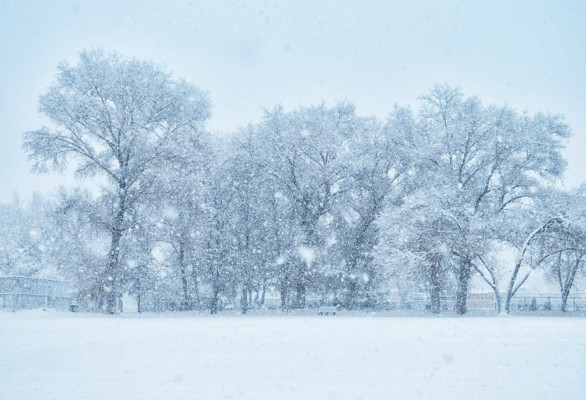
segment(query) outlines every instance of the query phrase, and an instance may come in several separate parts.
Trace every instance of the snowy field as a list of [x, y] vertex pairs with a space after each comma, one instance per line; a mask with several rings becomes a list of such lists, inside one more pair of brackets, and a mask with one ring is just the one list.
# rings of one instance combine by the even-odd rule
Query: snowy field
[[586, 319], [557, 317], [417, 318], [398, 318], [355, 316], [243, 316], [195, 317], [182, 314], [105, 316], [35, 310], [12, 313], [0, 311], [0, 399], [359, 399], [586, 399]]

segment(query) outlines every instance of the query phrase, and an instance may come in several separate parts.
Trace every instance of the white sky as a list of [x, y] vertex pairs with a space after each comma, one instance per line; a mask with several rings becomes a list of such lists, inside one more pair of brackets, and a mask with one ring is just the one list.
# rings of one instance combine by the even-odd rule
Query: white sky
[[38, 97], [45, 92], [55, 77], [57, 64], [64, 60], [76, 65], [80, 50], [96, 47], [128, 56], [149, 59], [163, 65], [178, 78], [183, 78], [209, 91], [214, 106], [210, 129], [216, 132], [231, 131], [250, 122], [259, 121], [263, 109], [281, 103], [287, 108], [346, 99], [355, 103], [360, 114], [384, 117], [396, 103], [418, 109], [417, 97], [425, 93], [437, 82], [460, 87], [466, 95], [477, 95], [486, 103], [507, 104], [519, 110], [563, 113], [575, 133], [566, 153], [569, 163], [566, 184], [575, 187], [586, 180], [586, 1], [364, 1], [181, 1], [167, 2], [145, 1], [41, 1], [7, 0], [0, 3], [0, 202], [9, 201], [15, 191], [27, 198], [33, 191], [48, 193], [66, 180], [55, 174], [33, 176], [21, 146], [21, 133], [41, 127], [43, 121], [37, 111]]

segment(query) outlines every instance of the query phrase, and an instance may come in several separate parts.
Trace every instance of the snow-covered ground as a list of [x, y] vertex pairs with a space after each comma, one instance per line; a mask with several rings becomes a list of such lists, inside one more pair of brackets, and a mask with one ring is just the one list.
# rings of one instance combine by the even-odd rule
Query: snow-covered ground
[[586, 319], [556, 317], [416, 318], [348, 316], [238, 316], [196, 317], [184, 314], [106, 316], [35, 310], [12, 313], [0, 311], [0, 399], [337, 399], [586, 399]]

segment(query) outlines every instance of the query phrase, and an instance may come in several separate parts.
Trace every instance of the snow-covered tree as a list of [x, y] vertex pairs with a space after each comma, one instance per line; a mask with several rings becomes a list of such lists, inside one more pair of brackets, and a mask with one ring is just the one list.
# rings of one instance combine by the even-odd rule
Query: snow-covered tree
[[104, 290], [103, 282], [105, 278], [108, 252], [110, 240], [111, 198], [107, 197], [95, 197], [86, 190], [77, 188], [70, 190], [60, 189], [57, 194], [50, 220], [55, 228], [51, 235], [53, 244], [49, 247], [51, 260], [62, 272], [66, 278], [74, 283], [77, 298], [86, 308], [97, 311], [103, 310], [108, 294]]
[[414, 163], [411, 139], [413, 120], [409, 110], [397, 108], [389, 117], [384, 126], [374, 119], [363, 120], [363, 123], [344, 147], [343, 151], [352, 154], [350, 162], [352, 179], [347, 181], [346, 194], [339, 201], [342, 217], [337, 225], [338, 243], [335, 249], [343, 254], [343, 269], [339, 275], [344, 283], [345, 296], [344, 303], [347, 308], [355, 308], [359, 297], [366, 299], [368, 304], [376, 302], [374, 291], [386, 281], [384, 266], [374, 261], [373, 251], [379, 240], [379, 227], [376, 223], [385, 208], [392, 212], [414, 188]]
[[423, 105], [420, 115], [423, 136], [429, 145], [426, 156], [429, 160], [429, 172], [433, 178], [426, 181], [436, 183], [428, 189], [434, 199], [432, 206], [437, 208], [438, 215], [446, 215], [454, 221], [450, 251], [460, 259], [457, 275], [458, 286], [456, 304], [456, 311], [461, 314], [466, 313], [466, 300], [473, 264], [489, 251], [490, 221], [503, 215], [509, 218], [533, 198], [539, 195], [539, 188], [554, 183], [561, 178], [566, 165], [561, 155], [564, 141], [569, 135], [569, 130], [560, 116], [520, 114], [506, 107], [484, 107], [477, 98], [466, 98], [456, 89], [446, 86], [436, 86], [423, 99]]
[[32, 277], [43, 277], [54, 278], [61, 277], [61, 272], [50, 263], [50, 249], [54, 246], [53, 226], [50, 220], [51, 206], [42, 196], [36, 194], [28, 204], [23, 202], [15, 195], [11, 203], [5, 204], [0, 204], [0, 275], [4, 275]]
[[107, 294], [107, 311], [114, 314], [119, 293], [121, 239], [130, 225], [127, 219], [128, 213], [151, 187], [161, 169], [172, 154], [173, 145], [178, 137], [198, 133], [209, 116], [210, 104], [206, 94], [194, 86], [180, 80], [174, 80], [153, 63], [124, 58], [116, 54], [106, 55], [100, 50], [82, 52], [77, 67], [64, 63], [60, 65], [57, 81], [40, 99], [40, 111], [51, 120], [52, 126], [24, 133], [24, 147], [34, 162], [33, 171], [44, 172], [50, 168], [64, 169], [69, 161], [75, 162], [77, 174], [82, 177], [103, 176], [108, 183], [104, 190], [108, 191], [115, 200], [115, 210], [109, 224], [111, 242], [108, 257], [107, 272], [102, 283], [103, 289]]
[[[507, 295], [505, 309], [508, 314], [511, 310], [511, 301], [513, 297], [534, 270], [538, 268], [544, 269], [549, 278], [559, 286], [561, 299], [561, 311], [565, 311], [568, 297], [578, 274], [584, 267], [584, 259], [586, 255], [586, 215], [584, 207], [584, 196], [582, 192], [571, 194], [555, 188], [547, 192], [540, 204], [535, 204], [539, 213], [536, 220], [541, 222], [536, 225], [526, 238], [519, 250], [514, 269], [510, 279]], [[524, 270], [522, 276], [518, 275]]]
[[257, 161], [266, 172], [267, 176], [286, 198], [298, 230], [295, 249], [289, 249], [290, 256], [297, 252], [298, 258], [294, 268], [289, 271], [294, 273], [290, 278], [290, 287], [295, 293], [294, 306], [304, 307], [307, 290], [313, 276], [318, 275], [318, 266], [324, 267], [326, 263], [319, 263], [319, 259], [325, 256], [327, 237], [332, 236], [324, 232], [331, 230], [332, 214], [338, 200], [346, 191], [346, 186], [351, 179], [350, 159], [352, 154], [344, 149], [348, 142], [359, 130], [360, 119], [355, 115], [354, 107], [349, 104], [341, 103], [332, 108], [328, 108], [323, 105], [299, 109], [286, 113], [280, 106], [267, 113], [262, 122], [252, 129], [260, 153]]

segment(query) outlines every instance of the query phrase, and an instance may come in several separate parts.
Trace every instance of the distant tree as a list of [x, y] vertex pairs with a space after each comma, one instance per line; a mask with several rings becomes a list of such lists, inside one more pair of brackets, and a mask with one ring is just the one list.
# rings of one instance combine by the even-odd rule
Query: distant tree
[[586, 238], [583, 229], [576, 229], [575, 227], [567, 226], [563, 235], [565, 238], [563, 249], [558, 249], [552, 252], [553, 249], [548, 249], [547, 253], [551, 255], [548, 273], [553, 276], [559, 288], [561, 300], [560, 311], [567, 312], [567, 304], [568, 298], [580, 271], [584, 271], [584, 266], [586, 262], [586, 250], [584, 244]]
[[298, 261], [296, 248], [299, 235], [299, 226], [290, 198], [284, 194], [280, 185], [275, 184], [274, 177], [267, 168], [267, 161], [271, 156], [271, 152], [256, 135], [256, 127], [251, 127], [240, 132], [234, 143], [234, 159], [231, 167], [233, 176], [239, 188], [233, 205], [235, 238], [241, 250], [246, 249], [239, 263], [241, 280], [252, 282], [256, 290], [259, 306], [263, 305], [267, 289], [274, 288], [280, 293], [282, 309], [288, 309], [292, 304], [291, 293], [293, 289], [293, 279]]
[[[338, 203], [343, 213], [337, 224], [338, 243], [333, 248], [343, 254], [343, 269], [339, 275], [345, 284], [345, 294], [344, 305], [348, 308], [355, 308], [359, 297], [366, 298], [368, 305], [378, 301], [375, 291], [385, 284], [386, 277], [383, 264], [374, 262], [374, 250], [379, 242], [379, 227], [377, 222], [385, 208], [392, 214], [415, 187], [413, 149], [410, 129], [414, 121], [409, 110], [396, 108], [384, 125], [373, 119], [362, 120], [361, 124], [346, 145], [346, 151], [352, 154], [350, 161], [352, 179], [348, 180], [345, 187], [346, 193]], [[393, 231], [392, 227], [386, 225], [383, 229]]]
[[[553, 216], [531, 233], [524, 244], [521, 254], [515, 266], [507, 294], [506, 312], [510, 312], [511, 299], [521, 285], [525, 282], [532, 271], [539, 267], [545, 270], [547, 276], [559, 286], [561, 300], [561, 311], [565, 312], [568, 298], [579, 272], [584, 270], [584, 264], [586, 260], [586, 210], [584, 206], [584, 195], [581, 191], [572, 194], [564, 192], [558, 189], [552, 189], [544, 200], [543, 212]], [[522, 264], [527, 264], [526, 272], [517, 283], [516, 279]]]
[[451, 273], [455, 258], [450, 249], [450, 245], [454, 229], [454, 223], [451, 218], [438, 214], [437, 210], [428, 206], [429, 199], [418, 191], [406, 197], [404, 203], [399, 207], [388, 207], [382, 215], [378, 223], [381, 228], [381, 242], [377, 247], [377, 257], [381, 263], [385, 263], [404, 303], [406, 296], [412, 292], [417, 292], [427, 291], [430, 299], [430, 312], [435, 313], [440, 313], [442, 309], [442, 298], [451, 292]]
[[177, 138], [199, 132], [210, 115], [210, 105], [207, 95], [195, 87], [180, 80], [174, 80], [152, 63], [124, 58], [116, 54], [106, 56], [100, 50], [82, 52], [77, 67], [60, 63], [57, 81], [40, 99], [40, 111], [52, 120], [53, 128], [44, 127], [24, 134], [24, 147], [33, 163], [33, 171], [46, 172], [50, 167], [60, 170], [64, 169], [69, 161], [75, 162], [77, 174], [82, 177], [104, 176], [109, 184], [106, 189], [115, 200], [109, 226], [111, 243], [102, 288], [107, 294], [107, 313], [115, 313], [119, 294], [121, 240], [129, 225], [128, 213], [151, 187], [158, 173], [173, 154], [173, 148]]
[[78, 188], [67, 190], [63, 188], [57, 192], [50, 221], [56, 227], [51, 234], [52, 244], [49, 248], [50, 258], [53, 264], [58, 266], [66, 278], [71, 280], [76, 288], [76, 296], [85, 308], [97, 311], [103, 310], [107, 296], [103, 284], [106, 271], [104, 266], [107, 261], [110, 237], [111, 199], [107, 196], [94, 197], [89, 191]]
[[484, 107], [477, 98], [464, 98], [459, 90], [446, 86], [436, 86], [423, 99], [423, 107], [420, 115], [422, 134], [428, 146], [423, 156], [429, 160], [428, 172], [434, 177], [426, 181], [436, 183], [426, 190], [435, 198], [432, 204], [438, 211], [439, 215], [448, 216], [454, 221], [449, 246], [451, 253], [458, 257], [456, 312], [462, 314], [466, 312], [466, 300], [471, 274], [481, 257], [490, 251], [491, 230], [496, 227], [490, 223], [504, 215], [510, 221], [526, 203], [539, 196], [540, 188], [553, 184], [562, 176], [565, 166], [561, 153], [564, 141], [570, 133], [561, 116], [520, 114], [506, 107]]
[[275, 259], [274, 250], [276, 238], [272, 233], [273, 225], [282, 221], [273, 220], [270, 212], [274, 198], [274, 190], [270, 184], [265, 173], [254, 160], [253, 150], [246, 142], [235, 143], [231, 146], [230, 179], [234, 188], [234, 196], [229, 208], [232, 216], [230, 230], [238, 255], [234, 260], [234, 269], [239, 287], [241, 312], [246, 313], [248, 309], [254, 306], [253, 293], [256, 293], [257, 303], [259, 303], [261, 294], [266, 291], [270, 268]]
[[[436, 85], [422, 100], [421, 110], [416, 118], [405, 118], [409, 110], [401, 111], [405, 142], [404, 147], [411, 152], [411, 171], [416, 177], [417, 190], [405, 197], [403, 204], [393, 212], [392, 207], [385, 210], [385, 216], [378, 224], [387, 242], [377, 246], [377, 254], [381, 257], [390, 256], [409, 261], [410, 268], [423, 262], [430, 263], [429, 271], [414, 275], [428, 279], [433, 311], [439, 311], [439, 294], [446, 290], [446, 268], [453, 271], [456, 281], [456, 312], [463, 315], [466, 311], [466, 301], [473, 272], [477, 272], [495, 292], [499, 307], [502, 303], [499, 286], [500, 270], [492, 260], [502, 243], [521, 249], [528, 233], [539, 227], [535, 226], [537, 219], [531, 217], [544, 193], [561, 178], [565, 165], [561, 152], [569, 131], [561, 116], [520, 114], [506, 107], [484, 106], [477, 98], [465, 98], [459, 90], [448, 86]], [[393, 243], [412, 256], [405, 258], [392, 249]], [[398, 277], [414, 274], [392, 273]], [[391, 237], [401, 235], [409, 240]], [[407, 230], [400, 228], [404, 223], [408, 226]], [[389, 265], [398, 265], [391, 259]]]
[[61, 273], [50, 261], [50, 250], [53, 246], [54, 227], [51, 221], [52, 206], [46, 199], [39, 195], [35, 195], [31, 201], [27, 203], [22, 202], [18, 196], [14, 196], [12, 202], [5, 204], [0, 204], [0, 275], [6, 275], [32, 277], [44, 277], [54, 278], [61, 277]]
[[[297, 229], [294, 247], [288, 251], [289, 261], [281, 265], [291, 266], [290, 262], [295, 263], [295, 268], [286, 268], [288, 285], [287, 290], [296, 293], [292, 303], [296, 307], [304, 308], [308, 288], [321, 267], [326, 265], [318, 261], [326, 256], [327, 249], [325, 245], [333, 227], [330, 223], [338, 200], [346, 191], [345, 186], [351, 178], [350, 161], [351, 154], [343, 149], [351, 136], [357, 133], [360, 120], [355, 114], [354, 108], [351, 104], [341, 103], [329, 109], [323, 105], [298, 109], [288, 113], [279, 107], [266, 113], [263, 121], [251, 129], [258, 151], [257, 161], [281, 195], [285, 197], [290, 208], [290, 216], [295, 222]], [[297, 252], [297, 262], [293, 260]]]
[[203, 242], [202, 233], [206, 221], [205, 200], [212, 184], [210, 171], [214, 154], [207, 132], [201, 131], [177, 138], [173, 147], [170, 159], [166, 162], [165, 169], [160, 172], [156, 184], [149, 197], [150, 207], [144, 210], [146, 218], [156, 216], [155, 226], [151, 235], [153, 240], [169, 244], [173, 250], [173, 258], [167, 261], [175, 270], [175, 275], [179, 278], [182, 297], [179, 309], [186, 310], [200, 307], [200, 284], [202, 272], [199, 267], [203, 259]]
[[230, 168], [230, 160], [219, 156], [210, 171], [210, 186], [206, 193], [204, 205], [205, 210], [203, 229], [203, 246], [202, 250], [204, 267], [203, 276], [203, 281], [209, 289], [209, 308], [212, 315], [222, 310], [222, 297], [233, 299], [236, 295], [235, 291], [237, 284], [238, 244], [234, 235], [233, 226], [234, 216], [232, 212], [237, 192], [237, 188], [234, 183]]

